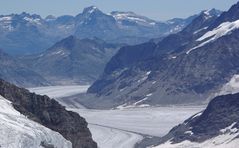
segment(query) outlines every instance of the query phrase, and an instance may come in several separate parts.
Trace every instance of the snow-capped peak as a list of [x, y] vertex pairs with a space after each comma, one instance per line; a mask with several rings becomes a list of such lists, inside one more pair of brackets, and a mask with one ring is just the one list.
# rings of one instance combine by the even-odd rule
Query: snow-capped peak
[[221, 15], [219, 14], [223, 13], [219, 10], [213, 8], [213, 9], [206, 10], [202, 11], [202, 13], [201, 14], [205, 17], [203, 18], [208, 19], [212, 17], [217, 17]]
[[56, 17], [52, 15], [48, 15], [45, 19], [47, 21], [52, 21], [56, 20]]
[[4, 30], [9, 31], [13, 31], [14, 29], [12, 25], [12, 21], [14, 16], [12, 15], [1, 15], [0, 18], [0, 28], [2, 28]]
[[0, 21], [11, 21], [12, 20], [12, 16], [0, 16]]
[[155, 25], [156, 23], [156, 21], [155, 21], [143, 16], [135, 14], [134, 12], [127, 12], [114, 11], [110, 13], [112, 14], [111, 15], [115, 18], [115, 20], [122, 23], [122, 21], [134, 22], [138, 24], [145, 25]]
[[206, 14], [204, 15], [213, 16], [211, 15], [215, 16], [219, 16], [222, 12], [221, 11], [214, 8], [212, 9], [204, 10], [202, 13]]
[[88, 7], [83, 10], [83, 14], [91, 14], [95, 12], [102, 12], [95, 6], [92, 6]]
[[41, 25], [41, 21], [40, 23], [41, 19], [39, 18], [25, 17], [23, 19], [28, 22], [34, 24]]

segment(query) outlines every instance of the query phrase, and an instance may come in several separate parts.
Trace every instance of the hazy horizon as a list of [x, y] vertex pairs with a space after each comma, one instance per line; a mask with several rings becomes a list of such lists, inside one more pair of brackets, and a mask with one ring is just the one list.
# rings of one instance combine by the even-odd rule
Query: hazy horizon
[[32, 14], [40, 14], [43, 18], [49, 15], [59, 16], [64, 15], [72, 15], [74, 16], [82, 12], [85, 7], [88, 7], [93, 5], [97, 7], [105, 13], [109, 13], [112, 11], [132, 11], [138, 14], [160, 21], [166, 20], [174, 18], [185, 18], [192, 15], [199, 13], [200, 11], [215, 8], [223, 11], [229, 9], [233, 4], [237, 2], [237, 0], [204, 0], [198, 1], [184, 0], [184, 2], [171, 0], [163, 1], [165, 0], [143, 0], [139, 1], [135, 0], [128, 1], [124, 0], [121, 1], [103, 0], [53, 0], [49, 1], [45, 0], [38, 1], [30, 0], [18, 1], [20, 0], [10, 0], [6, 1], [0, 1], [0, 15], [5, 15], [13, 13], [19, 13], [26, 12]]

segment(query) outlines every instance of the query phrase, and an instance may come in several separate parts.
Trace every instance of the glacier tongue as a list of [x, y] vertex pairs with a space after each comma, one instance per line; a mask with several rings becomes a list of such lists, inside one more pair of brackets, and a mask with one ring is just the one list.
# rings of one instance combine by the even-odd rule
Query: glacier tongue
[[71, 148], [72, 146], [70, 142], [63, 138], [60, 134], [49, 129], [37, 123], [30, 120], [26, 117], [24, 116], [14, 109], [10, 102], [1, 96], [0, 97], [0, 147], [3, 148], [37, 148], [44, 147], [49, 146], [47, 147], [64, 148]]

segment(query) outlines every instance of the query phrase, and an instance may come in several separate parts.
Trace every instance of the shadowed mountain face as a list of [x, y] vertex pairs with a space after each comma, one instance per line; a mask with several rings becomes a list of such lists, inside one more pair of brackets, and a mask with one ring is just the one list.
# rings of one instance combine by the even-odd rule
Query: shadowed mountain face
[[[239, 16], [237, 9], [233, 9], [239, 5], [238, 3], [220, 17], [216, 10], [204, 11], [196, 18], [183, 30], [176, 34], [170, 35], [157, 43], [151, 42], [135, 46], [124, 47], [115, 55], [107, 65], [102, 76], [89, 88], [88, 93], [90, 97], [86, 99], [82, 99], [82, 103], [86, 104], [90, 107], [102, 108], [106, 107], [113, 108], [119, 105], [127, 106], [128, 105], [153, 105], [203, 103], [209, 97], [220, 90], [222, 86], [230, 80], [232, 76], [239, 73], [238, 64], [238, 46], [239, 32], [237, 28], [237, 18], [233, 17], [230, 22], [224, 22], [223, 16]], [[97, 101], [102, 102], [97, 104]], [[220, 24], [219, 26], [215, 24]]]
[[58, 42], [53, 46], [44, 52], [42, 53], [31, 56], [26, 56], [21, 59], [24, 62], [35, 71], [41, 75], [47, 80], [53, 84], [87, 84], [91, 83], [97, 79], [100, 73], [102, 73], [106, 63], [108, 62], [113, 55], [117, 52], [120, 47], [120, 45], [113, 44], [109, 44], [99, 39], [83, 39], [81, 40], [73, 36], [71, 36]]
[[12, 102], [13, 107], [22, 114], [34, 121], [39, 123], [48, 128], [54, 131], [58, 132], [67, 140], [71, 141], [73, 148], [97, 148], [97, 145], [92, 139], [91, 133], [87, 127], [87, 123], [84, 118], [81, 117], [76, 113], [68, 111], [56, 101], [46, 96], [42, 96], [31, 93], [27, 90], [22, 88], [17, 87], [7, 82], [0, 80], [0, 95]]
[[31, 15], [27, 13], [4, 15], [0, 15], [0, 48], [2, 48], [8, 53], [15, 55], [22, 55], [42, 52], [43, 51], [51, 46], [56, 42], [71, 35], [77, 36], [82, 39], [85, 38], [92, 38], [96, 37], [104, 40], [108, 42], [121, 43], [133, 44], [145, 42], [152, 38], [157, 38], [165, 36], [172, 33], [175, 33], [181, 30], [193, 20], [197, 15], [195, 15], [185, 19], [174, 19], [164, 22], [159, 22], [136, 14], [132, 12], [119, 12], [115, 11], [110, 14], [105, 14], [97, 8], [93, 6], [85, 8], [84, 11], [76, 16], [69, 16], [67, 15], [58, 17], [50, 16], [43, 18], [37, 14]]
[[[217, 97], [212, 100], [209, 104], [205, 111], [194, 116], [188, 119], [183, 123], [175, 127], [165, 136], [161, 140], [162, 147], [165, 142], [170, 142], [172, 148], [177, 147], [181, 142], [182, 146], [184, 141], [188, 141], [192, 142], [190, 147], [196, 146], [197, 144], [205, 142], [212, 139], [216, 140], [216, 137], [221, 137], [217, 139], [221, 141], [220, 143], [215, 142], [214, 144], [212, 141], [207, 143], [208, 144], [217, 146], [221, 146], [229, 144], [234, 141], [238, 139], [238, 133], [239, 123], [238, 125], [239, 119], [239, 94], [227, 95]], [[184, 146], [186, 146], [186, 143], [184, 143]], [[204, 146], [208, 146], [205, 143]]]
[[49, 85], [49, 84], [45, 79], [35, 72], [27, 67], [26, 65], [21, 64], [21, 62], [12, 57], [0, 50], [0, 78], [8, 81], [17, 85], [22, 86], [28, 87], [35, 86]]

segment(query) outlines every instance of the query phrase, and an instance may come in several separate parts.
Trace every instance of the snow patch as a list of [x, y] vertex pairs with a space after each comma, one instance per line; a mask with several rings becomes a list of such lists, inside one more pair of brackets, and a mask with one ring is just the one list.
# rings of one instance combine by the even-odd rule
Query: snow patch
[[24, 17], [23, 19], [31, 23], [41, 25], [40, 20], [39, 18], [33, 19], [34, 18]]
[[172, 30], [171, 28], [170, 33], [173, 33], [181, 31], [184, 26], [182, 25], [179, 25], [175, 26]]
[[145, 97], [145, 98], [134, 103], [135, 107], [138, 103], [139, 104], [149, 99], [147, 98], [149, 97]]
[[127, 20], [133, 22], [135, 22], [139, 24], [152, 26], [157, 25], [155, 24], [157, 23], [152, 20], [150, 20], [141, 16], [135, 14], [131, 12], [118, 12], [111, 15], [116, 19], [116, 20], [120, 22], [120, 21]]
[[70, 55], [69, 54], [69, 53], [65, 51], [61, 50], [55, 52], [52, 52], [49, 56], [55, 55], [64, 56]]
[[146, 72], [146, 75], [145, 73], [141, 79], [137, 81], [138, 83], [143, 82], [148, 79], [148, 77], [151, 73], [151, 71], [147, 71], [149, 72]]
[[222, 132], [224, 134], [225, 133], [229, 133], [227, 132], [231, 133], [235, 133], [239, 131], [238, 130], [237, 128], [232, 128], [238, 123], [235, 122], [233, 123], [229, 126], [224, 129], [221, 129], [220, 132]]
[[123, 88], [119, 90], [121, 91], [119, 92], [123, 92], [126, 88]]
[[176, 56], [170, 56], [169, 59], [176, 59], [178, 57]]
[[229, 82], [224, 85], [219, 92], [220, 93], [214, 94], [218, 96], [220, 95], [233, 94], [234, 94], [239, 92], [239, 75], [234, 75]]
[[98, 9], [97, 7], [93, 6], [92, 9], [91, 9], [88, 11], [90, 14], [94, 12], [94, 11]]
[[191, 131], [187, 131], [183, 133], [187, 134], [192, 135], [193, 135], [193, 132]]
[[200, 112], [196, 114], [191, 118], [193, 119], [202, 115], [202, 112]]
[[196, 34], [202, 31], [207, 29], [209, 27], [205, 27], [203, 28], [198, 30], [193, 33], [194, 34]]
[[205, 42], [210, 42], [215, 40], [221, 37], [231, 33], [234, 30], [239, 28], [239, 20], [236, 21], [232, 22], [225, 22], [223, 23], [213, 30], [208, 32], [198, 39], [196, 40], [198, 41], [202, 41], [206, 39], [211, 38]]
[[10, 16], [3, 16], [5, 17], [1, 17], [0, 20], [1, 21], [11, 21], [12, 19], [12, 17]]
[[148, 71], [146, 74], [147, 76], [151, 74], [151, 71]]
[[196, 41], [200, 42], [203, 41], [205, 41], [201, 43], [195, 47], [192, 48], [187, 51], [186, 54], [188, 54], [192, 51], [198, 48], [202, 47], [207, 44], [216, 40], [219, 38], [220, 38], [229, 34], [234, 30], [238, 29], [239, 27], [239, 20], [232, 22], [225, 22], [220, 25], [216, 28], [211, 31], [210, 31], [206, 33], [201, 37], [196, 40]]
[[158, 81], [153, 81], [152, 84], [154, 84]]

